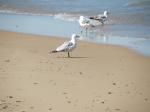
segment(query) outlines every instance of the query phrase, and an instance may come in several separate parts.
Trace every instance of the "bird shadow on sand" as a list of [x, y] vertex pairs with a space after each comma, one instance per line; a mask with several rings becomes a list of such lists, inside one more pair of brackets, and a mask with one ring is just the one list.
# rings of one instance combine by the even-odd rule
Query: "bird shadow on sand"
[[82, 57], [76, 56], [78, 57], [55, 57], [58, 58], [71, 59], [79, 59], [84, 58], [82, 59], [90, 58], [88, 57]]

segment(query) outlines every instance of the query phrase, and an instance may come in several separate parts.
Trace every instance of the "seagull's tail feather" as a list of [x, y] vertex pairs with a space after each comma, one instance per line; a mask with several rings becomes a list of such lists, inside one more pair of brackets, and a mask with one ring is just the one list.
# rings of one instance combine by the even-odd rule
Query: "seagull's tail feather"
[[54, 53], [59, 52], [55, 50], [54, 50], [49, 53]]

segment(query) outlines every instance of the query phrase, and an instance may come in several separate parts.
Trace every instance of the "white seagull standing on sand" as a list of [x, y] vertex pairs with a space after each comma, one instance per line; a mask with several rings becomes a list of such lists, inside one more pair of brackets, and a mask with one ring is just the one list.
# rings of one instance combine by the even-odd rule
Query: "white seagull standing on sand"
[[[79, 24], [81, 27], [86, 28], [86, 37], [87, 35], [87, 31], [88, 27], [93, 26], [95, 25], [92, 25], [90, 19], [83, 16], [80, 16], [79, 19]], [[81, 32], [82, 34], [82, 31]]]
[[75, 34], [73, 34], [70, 41], [65, 42], [54, 50], [49, 53], [63, 52], [68, 52], [68, 57], [70, 57], [69, 51], [70, 53], [74, 48], [75, 50], [76, 44], [77, 46], [76, 40], [77, 42], [77, 38], [81, 37]]
[[107, 19], [108, 17], [108, 11], [104, 11], [104, 13], [97, 16], [90, 17], [89, 19], [97, 20], [102, 23], [102, 26]]

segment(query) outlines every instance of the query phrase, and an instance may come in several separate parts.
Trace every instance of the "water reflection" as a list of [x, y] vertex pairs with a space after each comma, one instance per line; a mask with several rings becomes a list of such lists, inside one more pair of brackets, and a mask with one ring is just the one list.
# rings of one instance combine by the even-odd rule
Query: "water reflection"
[[147, 56], [150, 56], [150, 40], [149, 38], [137, 37], [120, 36], [116, 36], [111, 34], [109, 31], [109, 27], [107, 26], [98, 26], [98, 28], [90, 28], [90, 31], [89, 29], [88, 34], [86, 38], [83, 34], [81, 37], [82, 40], [85, 40], [91, 42], [105, 44], [117, 45], [121, 45], [134, 50], [138, 52]]

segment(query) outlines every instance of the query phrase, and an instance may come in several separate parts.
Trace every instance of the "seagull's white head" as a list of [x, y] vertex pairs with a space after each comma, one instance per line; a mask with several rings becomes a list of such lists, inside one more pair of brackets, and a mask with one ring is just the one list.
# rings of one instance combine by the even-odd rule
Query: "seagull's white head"
[[104, 11], [104, 15], [107, 16], [108, 15], [108, 11]]
[[80, 16], [79, 18], [79, 22], [80, 24], [84, 21], [86, 20], [84, 16]]
[[84, 20], [84, 16], [80, 16], [79, 19], [80, 20]]
[[72, 34], [71, 40], [74, 41], [75, 41], [75, 40], [80, 38], [80, 36], [76, 34]]

